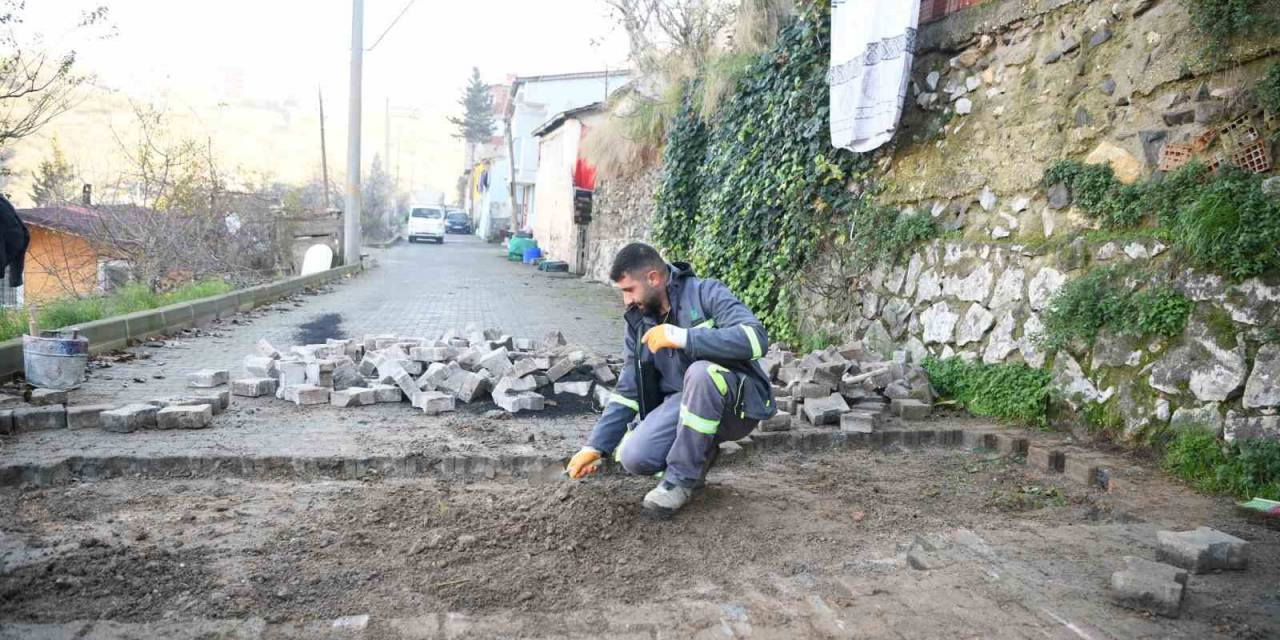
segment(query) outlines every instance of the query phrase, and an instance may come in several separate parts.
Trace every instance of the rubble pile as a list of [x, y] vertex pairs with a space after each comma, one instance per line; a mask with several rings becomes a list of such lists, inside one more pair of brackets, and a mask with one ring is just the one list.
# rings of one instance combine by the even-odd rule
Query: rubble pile
[[[568, 344], [560, 331], [550, 332], [540, 340], [513, 337], [495, 329], [481, 330], [471, 326], [462, 331], [450, 330], [433, 337], [409, 337], [394, 335], [368, 335], [362, 340], [330, 339], [324, 344], [300, 345], [282, 353], [265, 340], [258, 341], [256, 352], [244, 357], [245, 378], [230, 381], [232, 394], [253, 398], [270, 395], [301, 405], [331, 404], [340, 408], [408, 401], [429, 415], [453, 411], [457, 402], [470, 403], [491, 399], [499, 408], [513, 414], [523, 411], [539, 411], [555, 405], [554, 396], [567, 395], [587, 397], [609, 393], [605, 385], [615, 384], [623, 359], [604, 358]], [[193, 372], [192, 384], [209, 381], [212, 372]]]
[[870, 432], [895, 418], [908, 421], [921, 420], [930, 415], [935, 394], [923, 369], [918, 365], [908, 364], [906, 351], [897, 352], [893, 360], [888, 361], [864, 349], [860, 342], [843, 347], [832, 347], [800, 356], [775, 345], [759, 362], [774, 384], [773, 389], [778, 408], [777, 415], [761, 424], [762, 431], [786, 431], [797, 423], [817, 427], [829, 425], [848, 432]]

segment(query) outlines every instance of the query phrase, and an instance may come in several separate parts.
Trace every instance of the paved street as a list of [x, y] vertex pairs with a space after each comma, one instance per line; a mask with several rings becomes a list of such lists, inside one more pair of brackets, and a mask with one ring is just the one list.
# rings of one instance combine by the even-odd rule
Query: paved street
[[[349, 281], [335, 285], [332, 292], [308, 298], [302, 306], [256, 318], [239, 325], [223, 324], [214, 336], [170, 342], [163, 348], [137, 347], [133, 351], [150, 354], [151, 358], [92, 372], [89, 382], [72, 396], [75, 404], [115, 403], [188, 394], [186, 372], [204, 368], [227, 369], [239, 376], [243, 357], [253, 352], [256, 340], [265, 337], [279, 348], [341, 336], [359, 338], [366, 334], [429, 335], [471, 323], [502, 329], [515, 336], [540, 337], [550, 330], [560, 329], [569, 341], [605, 354], [619, 350], [622, 323], [620, 297], [604, 284], [585, 282], [575, 277], [538, 272], [529, 266], [506, 261], [500, 245], [488, 245], [471, 236], [450, 236], [444, 245], [402, 243], [385, 250], [372, 250], [379, 266]], [[302, 330], [311, 322], [312, 331]]]

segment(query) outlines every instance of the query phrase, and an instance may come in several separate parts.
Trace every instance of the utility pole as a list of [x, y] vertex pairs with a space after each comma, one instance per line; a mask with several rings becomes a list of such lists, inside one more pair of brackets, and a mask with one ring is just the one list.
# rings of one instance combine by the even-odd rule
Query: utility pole
[[360, 174], [361, 150], [361, 112], [363, 37], [363, 0], [352, 0], [352, 32], [350, 74], [347, 173], [344, 219], [344, 264], [357, 264], [360, 260], [361, 232], [361, 212], [362, 200]]
[[323, 101], [322, 89], [318, 87], [320, 129], [321, 155], [322, 157], [322, 174], [324, 203], [326, 215], [331, 208], [330, 195], [329, 190], [330, 186], [327, 162], [327, 156], [325, 130], [325, 123]]

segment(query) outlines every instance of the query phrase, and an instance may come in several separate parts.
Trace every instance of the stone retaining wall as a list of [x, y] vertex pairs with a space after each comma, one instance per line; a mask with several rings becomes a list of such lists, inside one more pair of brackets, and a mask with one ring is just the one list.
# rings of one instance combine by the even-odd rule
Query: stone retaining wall
[[[1150, 428], [1170, 424], [1197, 424], [1225, 432], [1226, 438], [1280, 437], [1280, 418], [1273, 414], [1280, 403], [1280, 344], [1270, 331], [1280, 326], [1280, 283], [1255, 278], [1234, 284], [1215, 276], [1178, 268], [1161, 242], [1153, 240], [1087, 244], [1082, 240], [1061, 251], [1038, 250], [1018, 243], [933, 241], [891, 269], [879, 269], [855, 281], [847, 296], [812, 300], [809, 311], [815, 324], [840, 337], [862, 338], [867, 347], [887, 357], [900, 350], [917, 362], [928, 356], [958, 356], [987, 363], [1020, 362], [1051, 370], [1057, 399], [1068, 410], [1060, 418], [1082, 413], [1090, 405], [1105, 404], [1124, 425], [1125, 435], [1136, 439]], [[1053, 294], [1068, 281], [1095, 265], [1140, 264], [1156, 271], [1173, 269], [1172, 286], [1197, 304], [1183, 336], [1170, 340], [1121, 338], [1104, 331], [1093, 348], [1075, 352], [1046, 353], [1035, 339], [1042, 329], [1041, 316]]]
[[608, 275], [614, 256], [626, 244], [637, 241], [650, 241], [650, 224], [654, 211], [654, 195], [661, 181], [661, 169], [648, 169], [634, 176], [607, 178], [601, 178], [595, 196], [592, 221], [588, 227], [588, 254], [584, 278], [609, 283]]

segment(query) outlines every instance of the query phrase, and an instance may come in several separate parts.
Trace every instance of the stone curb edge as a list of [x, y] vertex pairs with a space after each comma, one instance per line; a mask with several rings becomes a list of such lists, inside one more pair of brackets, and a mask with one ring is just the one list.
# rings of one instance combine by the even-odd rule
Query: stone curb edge
[[[216, 319], [226, 318], [274, 301], [306, 288], [334, 280], [361, 271], [362, 265], [348, 265], [304, 276], [299, 276], [234, 291], [229, 293], [77, 325], [81, 334], [89, 339], [91, 353], [95, 354], [123, 348], [132, 340], [141, 341], [179, 330], [208, 324]], [[7, 380], [24, 371], [23, 345], [20, 337], [0, 343], [0, 380]]]
[[[0, 467], [0, 486], [58, 486], [78, 481], [93, 481], [132, 477], [155, 478], [183, 478], [197, 476], [231, 477], [256, 480], [411, 478], [432, 477], [445, 479], [490, 480], [500, 477], [553, 480], [562, 474], [567, 458], [531, 455], [473, 456], [428, 456], [415, 454], [404, 456], [338, 457], [278, 456], [255, 457], [231, 456], [103, 457], [71, 457], [50, 465], [11, 465]], [[946, 429], [942, 430], [889, 430], [864, 433], [829, 431], [758, 432], [738, 442], [741, 454], [775, 450], [814, 451], [837, 448], [881, 448], [895, 444], [908, 447], [961, 447], [973, 450], [989, 450], [1016, 457], [1028, 456], [1028, 438], [994, 431]], [[1122, 474], [1112, 473], [1095, 455], [1071, 456], [1064, 468], [1040, 468], [1044, 471], [1065, 470], [1067, 478], [1094, 488], [1113, 490]], [[721, 464], [732, 464], [739, 455], [722, 456]], [[1038, 467], [1032, 456], [1026, 457], [1027, 464]], [[1080, 457], [1081, 463], [1071, 464], [1069, 460]]]

